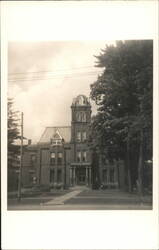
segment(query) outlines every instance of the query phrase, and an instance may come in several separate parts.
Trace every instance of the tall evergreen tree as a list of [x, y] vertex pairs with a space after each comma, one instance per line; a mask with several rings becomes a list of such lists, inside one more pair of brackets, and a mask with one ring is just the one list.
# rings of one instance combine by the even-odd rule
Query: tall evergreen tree
[[91, 97], [96, 103], [98, 107], [98, 112], [92, 122], [92, 134], [97, 137], [98, 145], [105, 148], [109, 157], [114, 158], [122, 158], [125, 162], [126, 182], [130, 192], [137, 179], [138, 181], [138, 186], [141, 194], [143, 190], [143, 174], [144, 162], [149, 159], [152, 159], [152, 106], [153, 72], [153, 42], [150, 40], [137, 41], [119, 41], [115, 45], [107, 46], [97, 57], [97, 67], [103, 67], [103, 72], [91, 86]]
[[16, 144], [15, 146], [15, 140], [19, 138], [19, 133], [18, 122], [19, 120], [17, 116], [18, 111], [14, 111], [13, 106], [13, 100], [10, 98], [8, 98], [8, 122], [7, 120], [8, 126], [8, 167], [11, 167], [13, 164], [14, 159], [19, 153], [19, 148]]

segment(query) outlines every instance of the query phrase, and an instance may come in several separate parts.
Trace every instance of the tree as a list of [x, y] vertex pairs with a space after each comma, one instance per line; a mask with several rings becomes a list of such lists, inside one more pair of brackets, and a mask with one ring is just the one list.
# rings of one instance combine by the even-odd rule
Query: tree
[[15, 142], [19, 137], [19, 132], [18, 123], [19, 119], [17, 117], [17, 111], [14, 111], [13, 106], [13, 100], [9, 98], [8, 99], [8, 119], [7, 123], [8, 137], [8, 185], [9, 189], [10, 187], [14, 188], [16, 180], [15, 179], [14, 167], [18, 166], [17, 165], [19, 153], [19, 147]]
[[141, 193], [143, 189], [143, 170], [145, 161], [152, 158], [152, 107], [153, 53], [153, 42], [150, 40], [134, 41], [120, 41], [115, 44], [117, 45], [106, 46], [105, 50], [102, 50], [99, 56], [96, 56], [97, 60], [96, 66], [104, 68], [103, 72], [91, 86], [91, 97], [96, 103], [98, 107], [98, 112], [92, 121], [92, 132], [96, 137], [98, 145], [106, 149], [108, 157], [113, 158], [122, 158], [125, 162], [126, 178], [129, 191], [131, 191], [137, 179]]
[[18, 123], [19, 119], [17, 117], [17, 111], [14, 111], [13, 108], [13, 100], [10, 98], [8, 98], [8, 151], [11, 152], [15, 150], [15, 143], [14, 145], [15, 140], [19, 138], [19, 134]]

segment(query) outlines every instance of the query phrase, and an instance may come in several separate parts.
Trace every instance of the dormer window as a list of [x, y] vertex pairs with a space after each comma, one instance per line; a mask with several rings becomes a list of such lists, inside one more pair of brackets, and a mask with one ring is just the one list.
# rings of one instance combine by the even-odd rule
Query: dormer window
[[62, 145], [62, 138], [57, 130], [56, 132], [51, 139], [51, 145], [55, 146], [58, 145]]

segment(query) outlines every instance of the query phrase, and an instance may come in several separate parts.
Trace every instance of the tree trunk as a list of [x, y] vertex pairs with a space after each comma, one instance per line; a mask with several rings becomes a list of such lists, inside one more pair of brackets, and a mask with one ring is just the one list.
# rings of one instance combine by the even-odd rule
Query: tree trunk
[[138, 191], [139, 195], [143, 195], [143, 129], [141, 129], [140, 136], [140, 143], [139, 154], [138, 169], [138, 181], [137, 185], [138, 187]]
[[131, 192], [132, 190], [131, 178], [130, 165], [130, 140], [129, 131], [128, 131], [127, 146], [127, 171], [128, 185], [128, 191]]

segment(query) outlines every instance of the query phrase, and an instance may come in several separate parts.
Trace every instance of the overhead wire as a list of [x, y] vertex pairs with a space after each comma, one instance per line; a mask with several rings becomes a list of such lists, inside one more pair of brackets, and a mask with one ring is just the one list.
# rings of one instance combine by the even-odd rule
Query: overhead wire
[[82, 69], [87, 68], [94, 68], [94, 66], [81, 66], [83, 67], [78, 67], [72, 68], [68, 69], [70, 68], [64, 69], [58, 69], [53, 71], [51, 70], [36, 71], [20, 72], [9, 73], [8, 75], [21, 75], [25, 74], [23, 75], [27, 74], [31, 74], [44, 73], [51, 73], [65, 71], [69, 71]]
[[98, 74], [102, 73], [100, 72], [102, 71], [90, 71], [86, 72], [81, 72], [65, 74], [54, 74], [47, 76], [43, 76], [42, 78], [39, 76], [34, 76], [27, 78], [28, 77], [16, 78], [12, 78], [8, 79], [9, 82], [26, 81], [32, 81], [36, 80], [34, 81], [45, 80], [49, 80], [63, 77], [64, 78], [66, 79], [71, 78], [79, 77], [88, 76], [92, 76]]

